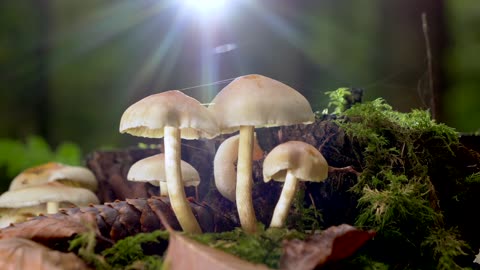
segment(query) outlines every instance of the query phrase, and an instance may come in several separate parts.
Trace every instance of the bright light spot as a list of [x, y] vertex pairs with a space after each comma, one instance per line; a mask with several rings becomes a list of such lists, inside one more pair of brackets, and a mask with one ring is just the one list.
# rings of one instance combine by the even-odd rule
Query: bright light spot
[[225, 5], [227, 1], [228, 0], [183, 0], [183, 2], [184, 6], [197, 12], [201, 14], [203, 14], [207, 15], [218, 11], [222, 9]]
[[228, 43], [226, 44], [225, 44], [218, 46], [214, 48], [214, 53], [216, 54], [220, 54], [235, 50], [236, 49], [239, 47], [234, 43]]

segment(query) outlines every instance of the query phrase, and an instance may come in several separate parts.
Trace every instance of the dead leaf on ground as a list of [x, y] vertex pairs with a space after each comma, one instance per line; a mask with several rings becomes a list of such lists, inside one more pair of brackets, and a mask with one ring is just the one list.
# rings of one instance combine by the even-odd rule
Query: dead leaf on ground
[[95, 216], [89, 213], [84, 214], [77, 216], [70, 216], [59, 213], [59, 214], [45, 216], [41, 216], [22, 223], [15, 224], [0, 230], [0, 239], [12, 238], [16, 237], [28, 239], [48, 245], [49, 242], [56, 242], [57, 240], [70, 238], [75, 235], [81, 233], [91, 230], [93, 228], [96, 230]]
[[30, 269], [41, 270], [62, 270], [66, 269], [73, 270], [85, 270], [89, 269], [82, 260], [72, 253], [65, 253], [53, 250], [27, 239], [19, 238], [0, 239], [0, 269], [5, 270]]
[[266, 265], [251, 263], [233, 255], [217, 249], [204, 245], [193, 240], [174, 231], [168, 222], [164, 214], [158, 210], [154, 210], [169, 233], [169, 244], [166, 253], [164, 263], [164, 268], [168, 270], [182, 270], [186, 269], [193, 270], [270, 270]]
[[321, 234], [315, 235], [304, 241], [296, 239], [284, 242], [283, 252], [280, 263], [280, 268], [285, 270], [290, 269], [297, 269], [308, 270], [323, 266], [327, 263], [337, 261], [349, 257], [369, 240], [374, 237], [375, 232], [359, 230], [352, 226], [345, 224], [337, 226], [333, 226], [322, 232]]
[[182, 270], [186, 269], [197, 270], [203, 269], [208, 270], [269, 270], [267, 266], [259, 264], [254, 264], [222, 251], [199, 243], [180, 234], [170, 230], [170, 235], [169, 244], [164, 263], [167, 267], [168, 270]]

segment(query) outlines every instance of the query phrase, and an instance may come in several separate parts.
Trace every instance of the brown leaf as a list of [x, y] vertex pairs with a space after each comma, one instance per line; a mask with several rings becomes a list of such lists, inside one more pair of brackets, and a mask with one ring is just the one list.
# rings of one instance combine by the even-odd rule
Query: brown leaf
[[5, 228], [0, 231], [0, 239], [12, 238], [16, 237], [30, 239], [34, 241], [43, 243], [54, 242], [60, 239], [67, 239], [77, 234], [88, 231], [92, 228], [96, 229], [94, 214], [87, 213], [80, 215], [70, 216], [60, 213], [54, 215], [44, 216], [40, 216], [34, 219], [21, 223]]
[[167, 267], [168, 270], [182, 270], [186, 269], [195, 270], [199, 270], [203, 269], [208, 270], [269, 270], [267, 266], [259, 264], [254, 264], [222, 251], [199, 243], [180, 234], [170, 230], [170, 235], [169, 244], [164, 263]]
[[164, 262], [164, 268], [168, 270], [182, 270], [186, 269], [193, 270], [268, 270], [271, 269], [264, 265], [251, 263], [233, 255], [217, 249], [201, 244], [174, 231], [170, 225], [164, 213], [163, 213], [158, 209], [153, 209], [166, 229], [169, 233], [169, 243]]
[[74, 270], [83, 270], [89, 269], [82, 260], [72, 253], [64, 253], [53, 250], [27, 239], [17, 238], [0, 239], [0, 269], [5, 270], [27, 269], [44, 270], [61, 270], [65, 269]]
[[352, 226], [345, 224], [337, 226], [332, 226], [320, 234], [313, 236], [305, 241], [296, 239], [284, 242], [283, 253], [280, 262], [280, 269], [297, 269], [308, 270], [320, 267], [327, 263], [337, 261], [349, 257], [367, 241], [375, 236], [375, 232], [371, 231], [365, 231], [359, 230]]

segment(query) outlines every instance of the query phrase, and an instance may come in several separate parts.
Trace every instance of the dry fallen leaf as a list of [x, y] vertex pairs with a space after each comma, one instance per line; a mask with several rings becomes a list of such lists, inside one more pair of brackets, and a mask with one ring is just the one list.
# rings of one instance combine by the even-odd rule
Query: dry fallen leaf
[[166, 252], [164, 264], [164, 269], [169, 270], [183, 270], [187, 269], [192, 270], [267, 270], [271, 269], [264, 265], [251, 263], [233, 255], [217, 249], [201, 244], [174, 231], [168, 223], [164, 214], [158, 210], [154, 210], [169, 233], [169, 244]]
[[57, 240], [70, 238], [75, 235], [92, 229], [92, 228], [96, 229], [94, 215], [88, 213], [78, 216], [70, 216], [59, 213], [59, 214], [45, 216], [41, 216], [22, 223], [15, 224], [0, 230], [0, 239], [15, 238], [15, 237], [28, 239], [48, 245], [48, 243], [57, 241]]
[[334, 262], [346, 258], [350, 256], [367, 241], [374, 237], [375, 232], [371, 231], [365, 231], [359, 230], [352, 226], [345, 224], [337, 226], [333, 226], [322, 232], [321, 234], [315, 235], [304, 241], [296, 239], [284, 242], [283, 252], [280, 263], [280, 269], [297, 269], [308, 270], [317, 268], [322, 266], [328, 262]]
[[73, 270], [83, 270], [89, 269], [82, 260], [72, 253], [64, 253], [50, 249], [42, 245], [26, 239], [19, 238], [0, 239], [0, 269], [5, 270], [30, 269], [41, 270], [62, 270], [66, 269]]
[[170, 235], [169, 244], [164, 263], [168, 270], [185, 270], [183, 269], [199, 270], [203, 269], [208, 270], [269, 270], [267, 266], [259, 264], [254, 264], [222, 251], [199, 243], [180, 234], [170, 230]]

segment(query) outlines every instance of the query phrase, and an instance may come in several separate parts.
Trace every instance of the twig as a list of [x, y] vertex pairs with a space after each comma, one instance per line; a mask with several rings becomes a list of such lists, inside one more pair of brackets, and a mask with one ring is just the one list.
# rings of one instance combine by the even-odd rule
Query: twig
[[427, 72], [429, 88], [431, 94], [430, 107], [432, 115], [432, 118], [436, 119], [437, 117], [437, 109], [436, 94], [434, 88], [433, 68], [431, 48], [429, 35], [428, 28], [427, 16], [425, 12], [421, 14], [422, 21], [422, 25], [423, 33], [425, 41], [427, 61]]

